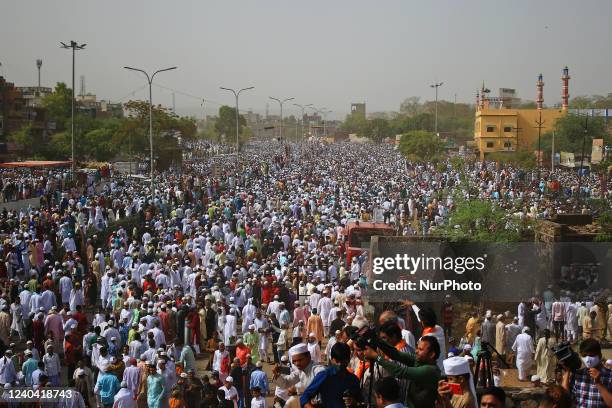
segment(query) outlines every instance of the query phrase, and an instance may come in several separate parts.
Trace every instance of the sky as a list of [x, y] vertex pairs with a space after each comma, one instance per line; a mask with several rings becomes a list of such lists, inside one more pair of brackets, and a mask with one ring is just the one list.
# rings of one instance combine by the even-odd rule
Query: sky
[[264, 113], [268, 103], [270, 114], [278, 114], [279, 105], [268, 97], [296, 98], [284, 106], [284, 115], [296, 114], [300, 109], [290, 104], [310, 104], [333, 111], [328, 118], [343, 119], [353, 102], [366, 102], [368, 112], [397, 111], [404, 98], [417, 95], [422, 100], [434, 100], [433, 82], [442, 82], [438, 98], [473, 103], [483, 80], [494, 96], [500, 87], [515, 88], [521, 98], [534, 100], [537, 74], [544, 74], [546, 104], [560, 102], [562, 68], [567, 65], [571, 74], [570, 91], [571, 96], [612, 93], [612, 24], [612, 0], [516, 0], [512, 1], [480, 0], [314, 0], [306, 1], [284, 0], [128, 0], [85, 1], [81, 0], [2, 0], [0, 6], [0, 74], [18, 86], [37, 85], [36, 58], [42, 58], [42, 86], [71, 81], [71, 52], [60, 48], [59, 43], [74, 40], [88, 45], [76, 55], [76, 91], [80, 89], [80, 76], [85, 75], [86, 90], [101, 99], [123, 102], [149, 98], [144, 76], [121, 68], [127, 65], [151, 71], [176, 65], [178, 70], [160, 73], [154, 80], [153, 103], [172, 107], [172, 88], [177, 114], [202, 116], [201, 98], [207, 99], [206, 114], [215, 114], [221, 104], [235, 105], [234, 95], [218, 87], [240, 88], [255, 86], [240, 96], [240, 109]]

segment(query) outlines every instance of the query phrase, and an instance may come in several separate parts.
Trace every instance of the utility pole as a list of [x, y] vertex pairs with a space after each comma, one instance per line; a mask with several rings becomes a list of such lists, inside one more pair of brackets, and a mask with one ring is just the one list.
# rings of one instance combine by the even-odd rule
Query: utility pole
[[536, 127], [538, 130], [538, 151], [537, 155], [538, 159], [537, 161], [538, 169], [538, 180], [540, 177], [540, 170], [542, 162], [541, 145], [541, 131], [544, 126], [545, 120], [542, 120], [541, 110], [539, 110], [539, 119], [535, 122], [537, 126]]
[[555, 159], [555, 152], [554, 148], [555, 138], [555, 132], [553, 129], [552, 138], [551, 157], [551, 171], [555, 172], [554, 171]]
[[515, 150], [518, 154], [519, 146], [519, 132], [523, 130], [523, 129], [517, 126], [518, 127], [513, 127], [512, 131], [513, 130], [514, 130], [516, 134], [516, 148]]
[[150, 177], [151, 199], [153, 205], [155, 197], [154, 182], [154, 166], [153, 143], [153, 120], [152, 97], [152, 83], [154, 78], [156, 74], [161, 72], [173, 70], [177, 68], [176, 66], [158, 70], [154, 72], [151, 76], [145, 71], [141, 69], [125, 66], [124, 65], [124, 69], [141, 72], [146, 76], [149, 87], [149, 130], [150, 164]]
[[280, 127], [279, 136], [281, 144], [284, 143], [283, 134], [283, 103], [296, 99], [292, 97], [290, 98], [286, 98], [282, 100], [278, 98], [270, 97], [269, 98], [278, 102], [280, 106]]
[[79, 44], [74, 41], [70, 41], [70, 46], [60, 41], [61, 48], [66, 49], [72, 49], [72, 87], [71, 110], [71, 177], [74, 181], [75, 165], [75, 159], [74, 136], [74, 125], [75, 103], [75, 52], [78, 50], [83, 50], [87, 44]]
[[235, 96], [236, 112], [236, 171], [238, 174], [239, 168], [238, 170], [239, 164], [239, 130], [240, 126], [239, 121], [239, 96], [241, 92], [248, 90], [254, 89], [254, 87], [243, 88], [237, 91], [231, 88], [220, 87], [220, 89], [232, 92]]
[[438, 88], [443, 85], [443, 82], [435, 82], [434, 84], [430, 85], [431, 88], [435, 88], [435, 131], [434, 131], [437, 136], [438, 132]]
[[293, 105], [301, 108], [301, 114], [302, 112], [301, 121], [301, 131], [302, 135], [300, 139], [301, 139], [302, 143], [304, 139], [304, 112], [305, 108], [310, 107], [312, 107], [312, 104], [303, 105], [297, 104], [293, 104]]
[[43, 63], [42, 59], [37, 59], [36, 62], [37, 67], [38, 71], [38, 86], [40, 92], [41, 82], [41, 71], [42, 63]]
[[586, 136], [588, 132], [588, 111], [585, 117], [585, 125], [583, 135], [583, 139], [581, 155], [581, 159], [579, 173], [578, 194], [578, 202], [579, 202], [581, 198], [582, 176], [583, 170], [584, 152], [585, 148]]

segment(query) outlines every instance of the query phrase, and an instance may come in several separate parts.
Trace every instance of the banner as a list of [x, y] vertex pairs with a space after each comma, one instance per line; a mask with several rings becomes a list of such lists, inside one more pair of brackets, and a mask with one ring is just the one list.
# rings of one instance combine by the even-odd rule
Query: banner
[[603, 139], [593, 139], [592, 144], [591, 163], [593, 164], [597, 164], [601, 162], [603, 157]]

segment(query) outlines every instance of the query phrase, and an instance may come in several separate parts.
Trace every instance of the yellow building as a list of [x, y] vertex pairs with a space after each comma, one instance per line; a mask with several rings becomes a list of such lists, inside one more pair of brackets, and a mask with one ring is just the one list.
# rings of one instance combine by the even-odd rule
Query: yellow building
[[[481, 161], [488, 153], [499, 152], [515, 152], [519, 150], [526, 150], [536, 152], [538, 148], [537, 144], [539, 131], [543, 134], [553, 129], [556, 120], [566, 114], [569, 106], [569, 70], [567, 66], [562, 71], [562, 77], [561, 108], [549, 109], [544, 109], [544, 83], [542, 74], [538, 75], [536, 83], [536, 109], [511, 109], [512, 98], [506, 96], [494, 97], [488, 97], [489, 90], [483, 84], [481, 90], [477, 93], [474, 134], [474, 146], [479, 153]], [[497, 103], [499, 108], [490, 108]], [[510, 108], [503, 108], [504, 104]]]
[[513, 152], [524, 149], [533, 151], [537, 150], [538, 132], [538, 125], [541, 113], [542, 128], [541, 135], [553, 129], [556, 120], [560, 117], [564, 116], [566, 112], [560, 109], [490, 109], [486, 106], [482, 109], [478, 109], [475, 114], [474, 139], [476, 149], [479, 153], [481, 160], [485, 158], [486, 154], [496, 152]]

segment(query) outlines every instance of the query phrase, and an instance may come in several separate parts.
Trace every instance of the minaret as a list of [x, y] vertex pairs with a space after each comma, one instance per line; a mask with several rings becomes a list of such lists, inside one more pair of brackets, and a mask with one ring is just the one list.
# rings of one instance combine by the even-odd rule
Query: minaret
[[543, 80], [543, 76], [540, 72], [536, 85], [537, 90], [536, 103], [537, 109], [540, 110], [543, 108], [544, 97], [543, 92], [544, 84]]
[[563, 111], [567, 111], [569, 106], [569, 79], [570, 79], [568, 67], [567, 66], [563, 69], [562, 73], [563, 73], [561, 78], [563, 83], [562, 90], [562, 109]]
[[478, 90], [477, 89], [476, 96], [476, 109], [479, 110], [480, 110], [480, 94]]

